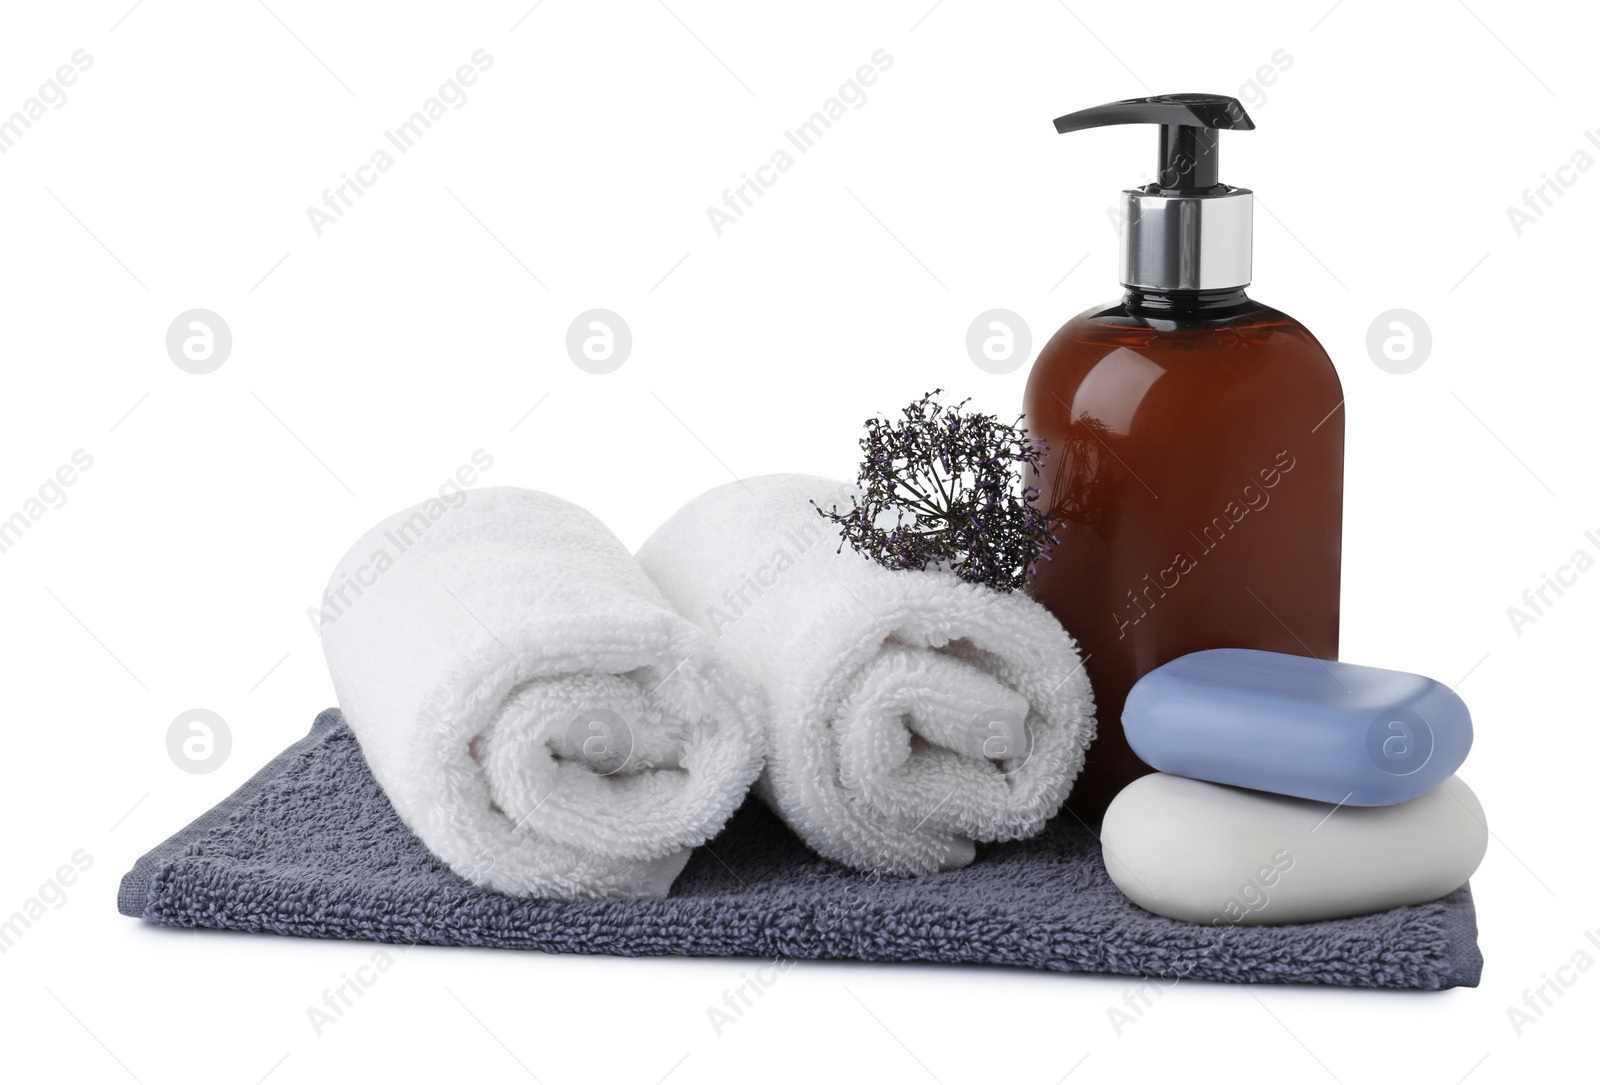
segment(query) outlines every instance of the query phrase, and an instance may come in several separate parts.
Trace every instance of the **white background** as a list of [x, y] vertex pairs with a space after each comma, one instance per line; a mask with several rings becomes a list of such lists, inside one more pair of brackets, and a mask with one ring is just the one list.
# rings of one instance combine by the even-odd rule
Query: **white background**
[[[0, 19], [0, 117], [21, 106], [79, 48], [93, 65], [0, 156], [0, 314], [6, 347], [0, 518], [16, 513], [79, 448], [94, 463], [0, 560], [7, 703], [0, 913], [10, 914], [81, 848], [94, 865], [0, 960], [1, 1062], [80, 1080], [164, 1082], [410, 1080], [670, 1081], [935, 1080], [946, 1083], [1214, 1079], [1488, 1082], [1591, 1067], [1600, 970], [1586, 974], [1518, 1037], [1506, 1014], [1600, 929], [1593, 838], [1598, 571], [1585, 574], [1519, 635], [1506, 613], [1600, 529], [1594, 480], [1596, 175], [1585, 174], [1518, 238], [1505, 211], [1583, 147], [1595, 110], [1595, 16], [1581, 6], [1505, 2], [1138, 4], [1048, 0], [769, 4], [554, 0], [455, 5], [122, 1], [5, 7]], [[345, 546], [380, 516], [427, 496], [478, 448], [494, 457], [481, 482], [545, 489], [588, 505], [634, 547], [676, 506], [733, 473], [853, 473], [860, 422], [938, 385], [1002, 415], [1017, 411], [1027, 369], [991, 376], [969, 360], [963, 339], [978, 312], [1004, 306], [1027, 318], [1037, 346], [1074, 312], [1115, 297], [1116, 238], [1104, 212], [1153, 167], [1155, 135], [1139, 128], [1055, 136], [1053, 116], [1115, 98], [1192, 89], [1241, 95], [1259, 130], [1224, 136], [1224, 180], [1258, 191], [1255, 295], [1301, 318], [1333, 355], [1349, 396], [1343, 656], [1457, 683], [1476, 715], [1477, 745], [1463, 772], [1486, 805], [1495, 839], [1474, 883], [1486, 963], [1482, 987], [1439, 994], [1179, 985], [1118, 1036], [1106, 1015], [1131, 981], [963, 968], [800, 964], [719, 1039], [705, 1013], [754, 963], [734, 960], [626, 960], [419, 947], [318, 1039], [305, 1011], [373, 952], [369, 945], [160, 930], [117, 915], [115, 886], [135, 858], [233, 790], [334, 700], [307, 612]], [[716, 236], [705, 213], [880, 48], [893, 67], [742, 219]], [[494, 60], [468, 94], [319, 238], [305, 214], [479, 48]], [[233, 733], [231, 757], [208, 776], [180, 772], [165, 751], [168, 723], [195, 706], [221, 713]], [[220, 370], [196, 377], [173, 365], [163, 340], [175, 315], [199, 306], [223, 316], [235, 342]], [[563, 347], [568, 323], [594, 306], [624, 315], [635, 345], [614, 374], [580, 372]], [[1384, 373], [1366, 353], [1368, 324], [1391, 308], [1412, 309], [1432, 328], [1433, 353], [1413, 374]], [[1270, 86], [1250, 83], [1280, 49], [1291, 61]]]

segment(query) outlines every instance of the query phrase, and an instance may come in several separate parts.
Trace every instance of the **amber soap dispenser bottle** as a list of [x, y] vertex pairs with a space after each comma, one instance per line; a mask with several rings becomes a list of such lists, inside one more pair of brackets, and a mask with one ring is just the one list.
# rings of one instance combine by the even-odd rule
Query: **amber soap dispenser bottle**
[[1189, 652], [1226, 646], [1335, 659], [1338, 647], [1344, 422], [1340, 381], [1324, 349], [1299, 321], [1251, 299], [1253, 192], [1218, 182], [1218, 132], [1255, 128], [1236, 98], [1181, 93], [1115, 102], [1055, 119], [1059, 134], [1128, 122], [1159, 125], [1159, 172], [1154, 183], [1122, 193], [1121, 300], [1087, 310], [1064, 325], [1040, 352], [1027, 383], [1024, 411], [1030, 432], [1049, 443], [1038, 500], [1055, 518], [1058, 543], [1028, 589], [1079, 641], [1097, 701], [1098, 734], [1067, 806], [1087, 822], [1099, 817], [1121, 787], [1151, 770], [1134, 755], [1122, 734], [1121, 712], [1132, 683], [1149, 670]]

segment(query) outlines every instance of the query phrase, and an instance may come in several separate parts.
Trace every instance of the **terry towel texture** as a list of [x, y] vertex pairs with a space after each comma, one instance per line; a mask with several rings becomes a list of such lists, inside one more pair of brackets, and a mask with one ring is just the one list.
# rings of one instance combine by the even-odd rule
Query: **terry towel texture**
[[1094, 730], [1092, 698], [1074, 641], [1044, 608], [1020, 593], [1002, 594], [941, 571], [891, 571], [840, 544], [839, 530], [811, 505], [848, 507], [852, 486], [820, 478], [777, 474], [716, 487], [680, 509], [639, 550], [639, 562], [679, 612], [701, 625], [729, 661], [765, 692], [768, 763], [757, 791], [820, 854], [859, 870], [899, 875], [954, 869], [973, 861], [975, 841], [1017, 840], [1038, 833], [1068, 794]]
[[544, 493], [501, 487], [458, 493], [453, 506], [436, 499], [392, 515], [355, 543], [330, 580], [322, 639], [338, 700], [374, 774], [406, 825], [458, 875], [505, 893], [563, 898], [662, 896], [681, 871], [693, 847], [719, 831], [760, 769], [761, 752], [754, 690], [720, 663], [706, 635], [672, 610], [619, 541], [596, 518], [577, 506]]
[[696, 852], [667, 899], [567, 902], [509, 897], [466, 883], [429, 855], [394, 814], [337, 711], [328, 711], [312, 730], [217, 807], [138, 861], [122, 883], [118, 906], [124, 914], [167, 925], [412, 944], [488, 946], [627, 956], [683, 955], [992, 963], [1065, 972], [1098, 972], [1239, 982], [1323, 983], [1345, 986], [1434, 989], [1477, 985], [1481, 969], [1472, 899], [1466, 887], [1433, 903], [1352, 919], [1276, 927], [1236, 927], [1220, 931], [1150, 915], [1128, 901], [1108, 878], [1096, 839], [1067, 815], [1029, 841], [985, 846], [967, 869], [908, 879], [872, 877], [851, 872], [808, 851], [761, 803], [746, 803], [720, 836]]

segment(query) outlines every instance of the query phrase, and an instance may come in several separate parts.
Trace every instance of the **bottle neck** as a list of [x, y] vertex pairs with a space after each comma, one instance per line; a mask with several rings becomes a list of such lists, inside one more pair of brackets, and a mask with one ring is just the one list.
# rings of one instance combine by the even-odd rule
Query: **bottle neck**
[[1195, 315], [1214, 316], [1252, 304], [1243, 287], [1207, 290], [1155, 290], [1136, 287], [1126, 287], [1123, 302], [1129, 312], [1172, 317]]

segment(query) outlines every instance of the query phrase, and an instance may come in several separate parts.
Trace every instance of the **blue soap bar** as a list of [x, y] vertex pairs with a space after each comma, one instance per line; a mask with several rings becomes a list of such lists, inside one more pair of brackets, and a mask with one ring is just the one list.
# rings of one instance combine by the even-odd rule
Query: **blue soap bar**
[[1404, 802], [1432, 790], [1457, 771], [1471, 747], [1471, 717], [1463, 701], [1441, 682], [1409, 673], [1257, 650], [1215, 649], [1185, 655], [1145, 674], [1130, 691], [1121, 720], [1133, 752], [1154, 768], [1174, 775], [1337, 804], [1380, 806]]

